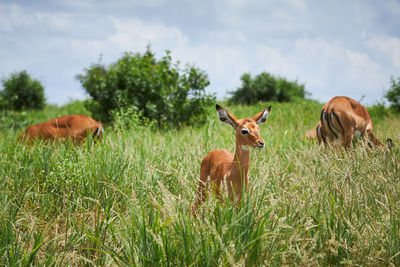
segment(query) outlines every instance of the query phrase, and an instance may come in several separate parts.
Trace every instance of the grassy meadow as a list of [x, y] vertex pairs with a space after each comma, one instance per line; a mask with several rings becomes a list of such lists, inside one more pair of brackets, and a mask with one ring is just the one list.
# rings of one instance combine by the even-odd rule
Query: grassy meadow
[[[118, 127], [105, 129], [104, 139], [98, 144], [86, 143], [79, 147], [66, 143], [46, 144], [39, 142], [30, 147], [15, 141], [25, 126], [66, 114], [87, 113], [79, 101], [60, 108], [49, 105], [45, 111], [27, 113], [17, 119], [10, 115], [1, 119], [0, 144], [0, 266], [54, 265], [59, 266], [93, 265], [106, 266], [274, 266], [291, 265], [321, 266], [334, 265], [357, 266], [400, 266], [400, 130], [400, 117], [376, 107], [370, 109], [377, 137], [383, 142], [387, 137], [392, 138], [396, 146], [392, 153], [369, 149], [360, 144], [352, 151], [326, 149], [304, 138], [304, 133], [316, 125], [322, 104], [312, 101], [298, 101], [294, 103], [273, 103], [268, 121], [259, 128], [266, 145], [264, 149], [251, 151], [250, 186], [239, 208], [227, 202], [219, 202], [211, 193], [200, 209], [198, 218], [191, 215], [191, 207], [195, 199], [201, 159], [210, 151], [217, 148], [225, 148], [233, 152], [235, 141], [232, 128], [218, 121], [216, 112], [212, 112], [206, 125], [200, 128], [161, 130], [137, 124], [129, 130]], [[238, 117], [250, 117], [262, 109], [259, 105], [251, 106], [231, 106], [227, 108]]]

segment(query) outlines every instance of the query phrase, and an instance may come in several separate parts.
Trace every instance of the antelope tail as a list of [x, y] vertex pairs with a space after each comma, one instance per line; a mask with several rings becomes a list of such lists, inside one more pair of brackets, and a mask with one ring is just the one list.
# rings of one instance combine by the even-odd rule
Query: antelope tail
[[102, 137], [103, 133], [103, 127], [99, 126], [95, 129], [95, 130], [92, 135], [92, 138], [97, 141], [100, 141]]

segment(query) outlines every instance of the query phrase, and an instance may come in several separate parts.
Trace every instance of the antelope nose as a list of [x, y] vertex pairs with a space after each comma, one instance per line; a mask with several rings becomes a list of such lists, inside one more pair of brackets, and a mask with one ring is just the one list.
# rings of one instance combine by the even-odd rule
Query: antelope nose
[[258, 143], [257, 147], [262, 148], [263, 148], [265, 144], [264, 143], [263, 141], [258, 141]]

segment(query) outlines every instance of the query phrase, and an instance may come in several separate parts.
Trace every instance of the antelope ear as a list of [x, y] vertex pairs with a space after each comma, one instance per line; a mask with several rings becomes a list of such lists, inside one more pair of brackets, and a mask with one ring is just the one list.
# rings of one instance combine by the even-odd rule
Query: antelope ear
[[235, 129], [237, 125], [237, 120], [234, 115], [230, 113], [220, 106], [218, 105], [216, 105], [216, 110], [218, 114], [219, 118], [222, 122], [230, 125]]
[[254, 115], [252, 119], [259, 125], [264, 123], [267, 119], [269, 115], [271, 108], [271, 106], [268, 107], [268, 108], [263, 111], [258, 113], [255, 116]]

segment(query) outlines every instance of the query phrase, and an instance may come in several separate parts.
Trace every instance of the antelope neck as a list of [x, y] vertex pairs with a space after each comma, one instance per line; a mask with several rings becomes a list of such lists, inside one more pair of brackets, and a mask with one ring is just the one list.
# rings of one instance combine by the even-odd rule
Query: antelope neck
[[236, 145], [236, 149], [232, 166], [231, 173], [232, 176], [239, 176], [238, 178], [242, 177], [246, 177], [247, 180], [247, 175], [249, 167], [250, 155], [250, 150], [244, 149], [241, 145], [237, 143]]

